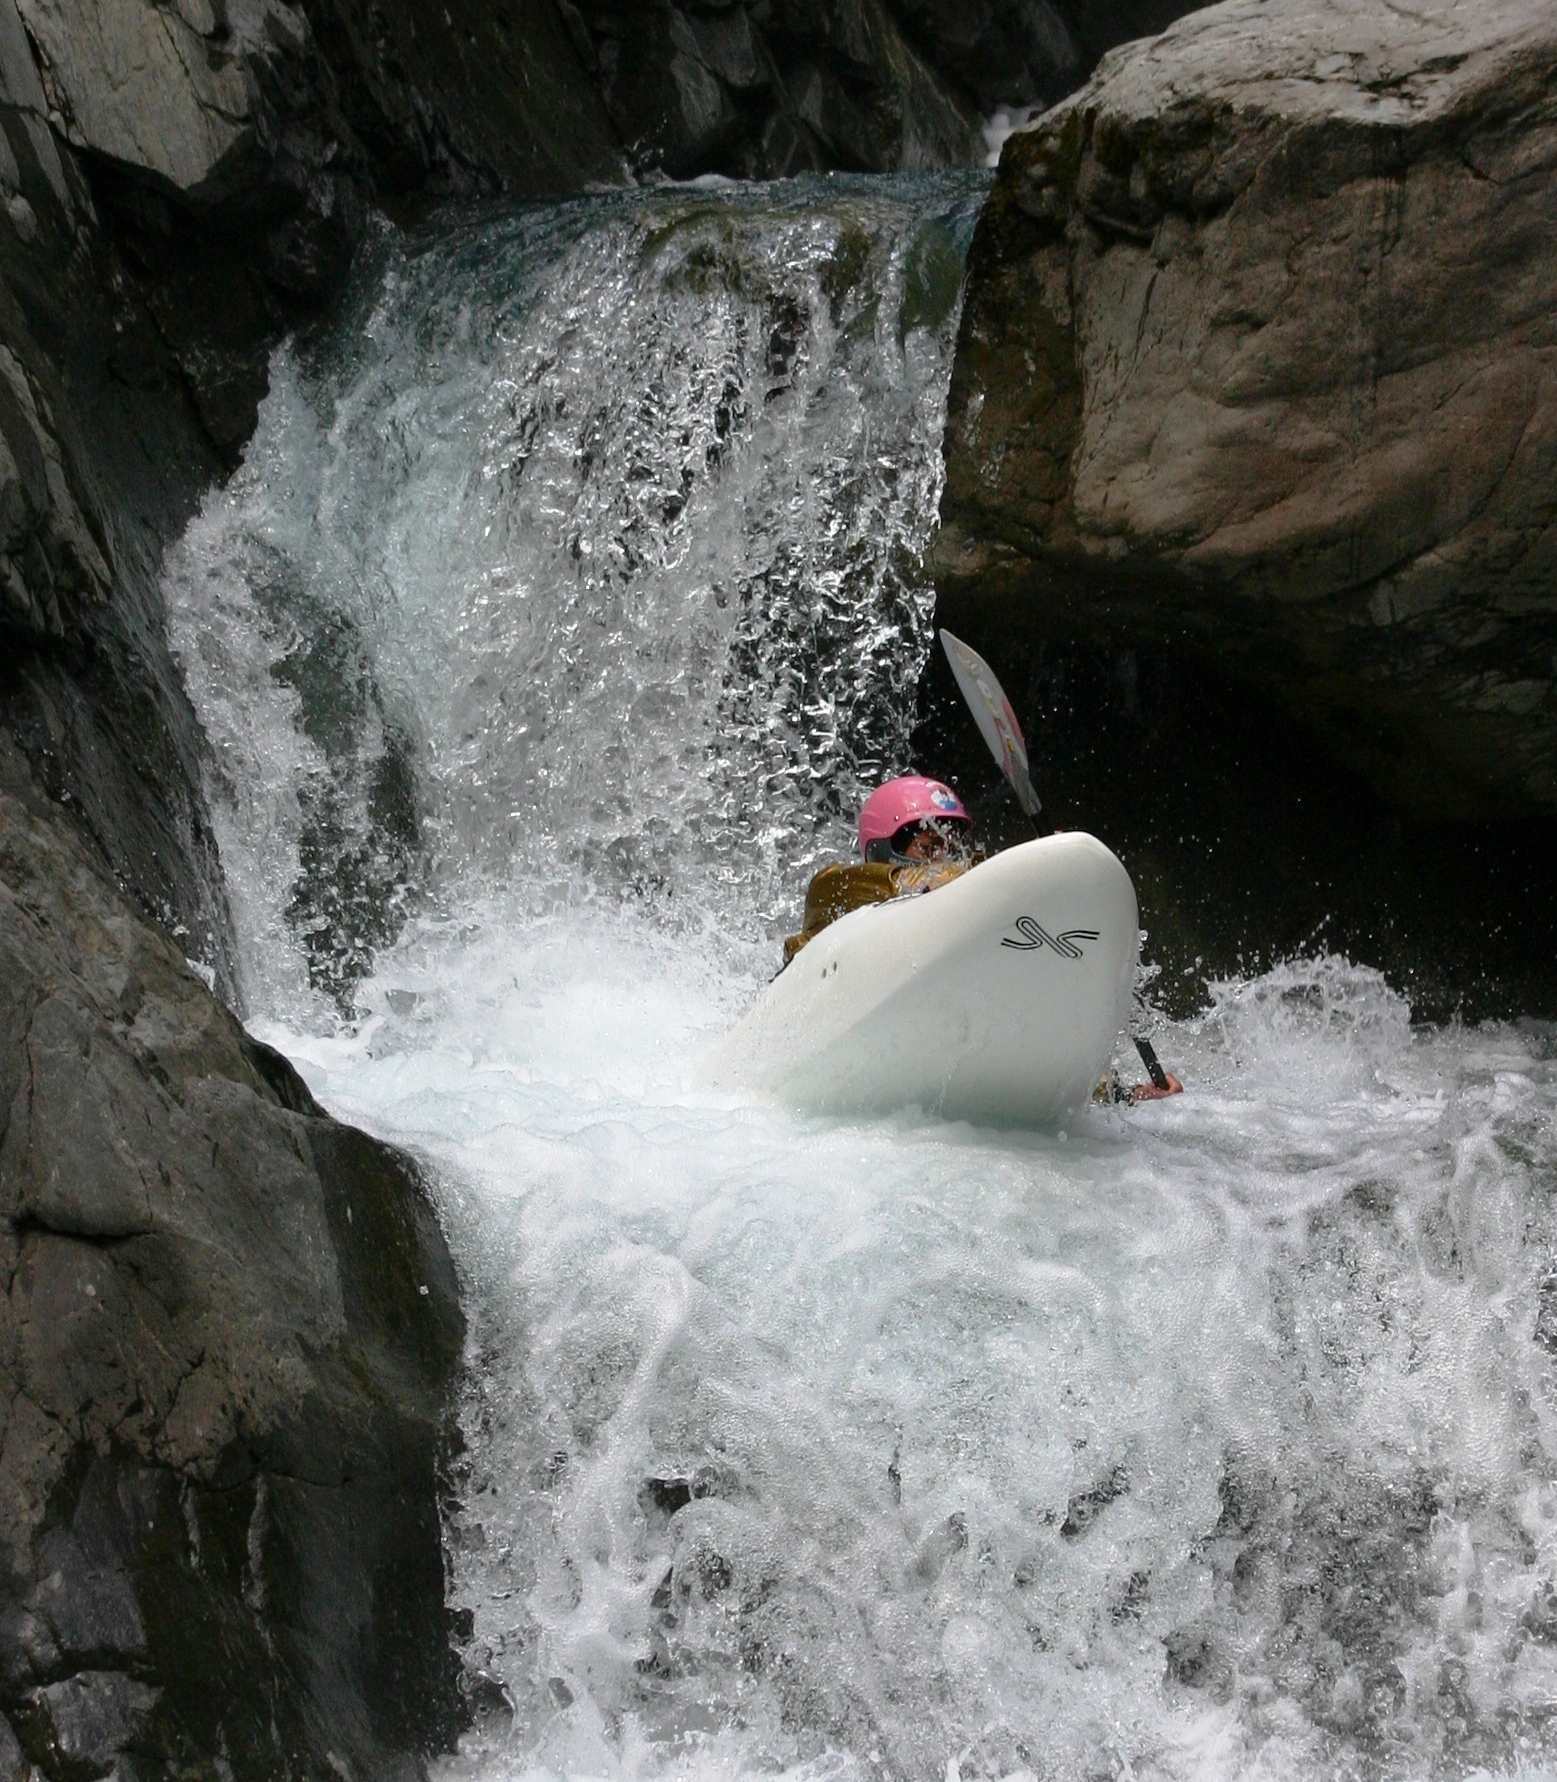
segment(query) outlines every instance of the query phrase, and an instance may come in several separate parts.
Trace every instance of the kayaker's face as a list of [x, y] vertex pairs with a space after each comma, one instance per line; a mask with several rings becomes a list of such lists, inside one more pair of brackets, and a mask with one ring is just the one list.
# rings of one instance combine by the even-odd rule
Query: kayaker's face
[[[954, 840], [940, 826], [924, 822], [907, 840], [902, 849], [904, 857], [915, 861], [928, 863], [944, 861], [953, 854]], [[966, 850], [962, 835], [958, 833], [955, 838], [956, 852], [961, 853]]]
[[922, 827], [910, 837], [904, 849], [905, 857], [915, 861], [930, 862], [944, 859], [948, 851], [948, 844], [943, 836], [931, 828]]

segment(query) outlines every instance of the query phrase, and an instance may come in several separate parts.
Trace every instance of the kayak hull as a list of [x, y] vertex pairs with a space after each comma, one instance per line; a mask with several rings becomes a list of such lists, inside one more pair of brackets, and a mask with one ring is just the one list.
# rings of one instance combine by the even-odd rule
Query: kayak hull
[[913, 1105], [944, 1117], [999, 1124], [1048, 1124], [1084, 1103], [1109, 1062], [1128, 1014], [1139, 949], [1138, 909], [1133, 886], [1122, 864], [1099, 840], [1080, 832], [1042, 838], [1005, 851], [935, 892], [856, 910], [831, 924], [802, 950], [705, 1061], [699, 1081], [711, 1090], [768, 1092], [795, 1106], [825, 1112], [885, 1112]]

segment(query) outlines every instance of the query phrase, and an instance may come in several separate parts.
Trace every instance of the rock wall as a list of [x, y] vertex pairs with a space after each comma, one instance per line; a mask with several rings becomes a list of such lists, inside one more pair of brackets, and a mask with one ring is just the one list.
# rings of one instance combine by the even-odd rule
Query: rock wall
[[[620, 169], [603, 116], [582, 80], [573, 95], [600, 124], [595, 145], [554, 93], [551, 140], [409, 90], [383, 40], [340, 81], [307, 18], [282, 5], [27, 5], [0, 0], [0, 1237], [7, 1264], [0, 1346], [0, 1774], [251, 1776], [412, 1774], [422, 1752], [448, 1744], [460, 1709], [444, 1597], [437, 1471], [462, 1335], [452, 1270], [422, 1185], [407, 1161], [324, 1117], [285, 1063], [252, 1043], [184, 959], [226, 981], [227, 914], [199, 788], [200, 737], [167, 651], [158, 585], [160, 550], [248, 438], [273, 341], [334, 294], [380, 190], [549, 189]], [[489, 85], [544, 76], [541, 38], [516, 61], [472, 53]], [[415, 65], [427, 91], [461, 77], [427, 56]], [[559, 28], [549, 47], [573, 63]]]
[[615, 0], [560, 0], [633, 169], [686, 177], [709, 170], [744, 177], [771, 177], [830, 167], [861, 170], [915, 170], [973, 162], [982, 151], [977, 116], [963, 94], [943, 79], [910, 44], [883, 0], [835, 0], [828, 4], [647, 9]]
[[1106, 58], [1089, 85], [1008, 144], [973, 250], [946, 435], [947, 479], [936, 571], [948, 623], [1015, 623], [1056, 638], [1102, 638], [1141, 649], [1184, 644], [1276, 696], [1401, 809], [1444, 816], [1487, 817], [1557, 810], [1557, 15], [1538, 0], [1501, 0], [1476, 8], [1431, 0], [1405, 14], [1381, 0], [1230, 0]]
[[767, 179], [819, 168], [883, 172], [975, 163], [985, 155], [980, 122], [998, 108], [1050, 103], [1077, 85], [1108, 46], [1161, 28], [1186, 10], [1183, 0], [788, 0], [685, 0], [682, 5], [643, 6], [624, 0], [556, 0], [580, 56], [603, 101], [626, 163], [635, 173], [662, 172], [682, 178], [707, 172]]
[[403, 1157], [325, 1117], [285, 1061], [250, 1039], [187, 967], [177, 947], [110, 889], [58, 813], [32, 789], [16, 752], [0, 741], [0, 1243], [6, 1279], [0, 1334], [0, 1775], [19, 1775], [18, 1748], [49, 1777], [384, 1775], [409, 1767], [409, 1754], [447, 1741], [455, 1702], [438, 1524], [437, 1468], [463, 1333], [452, 1267], [423, 1187]]

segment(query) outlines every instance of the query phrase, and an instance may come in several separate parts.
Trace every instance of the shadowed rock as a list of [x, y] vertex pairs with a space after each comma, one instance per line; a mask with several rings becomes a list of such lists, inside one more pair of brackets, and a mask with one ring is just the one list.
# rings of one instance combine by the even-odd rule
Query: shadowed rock
[[614, 0], [559, 0], [561, 14], [602, 97], [630, 168], [685, 177], [710, 171], [762, 179], [818, 169], [906, 171], [975, 163], [984, 156], [979, 120], [1001, 105], [1030, 106], [1051, 102], [1077, 85], [1105, 49], [1130, 36], [1159, 29], [1186, 9], [1179, 0], [976, 0], [968, 6], [937, 0], [784, 0], [775, 5], [718, 0], [648, 9]]
[[1090, 85], [1010, 142], [974, 246], [946, 432], [947, 482], [935, 565], [947, 622], [966, 612], [1056, 636], [1187, 642], [1239, 677], [1270, 688], [1401, 807], [1446, 816], [1493, 816], [1557, 808], [1557, 601], [1551, 592], [1557, 559], [1557, 21], [1536, 0], [1510, 0], [1470, 9], [1435, 0], [1406, 14], [1377, 0], [1230, 0], [1106, 58]]
[[454, 1674], [444, 1597], [436, 1470], [463, 1332], [449, 1257], [421, 1183], [398, 1154], [324, 1117], [286, 1062], [248, 1038], [163, 937], [101, 883], [80, 844], [29, 788], [13, 749], [0, 756], [0, 1237], [10, 1289], [0, 1305], [0, 1700], [30, 1759], [58, 1779], [103, 1775], [123, 1751], [153, 1770], [223, 1755], [235, 1776], [393, 1772], [451, 1736]]
[[596, 81], [630, 167], [684, 178], [706, 171], [766, 178], [825, 168], [889, 171], [969, 164], [981, 151], [976, 114], [965, 98], [907, 38], [884, 0], [835, 0], [819, 5], [793, 0], [775, 7], [732, 6], [647, 9], [610, 0], [565, 0], [563, 8], [585, 64]]
[[962, 89], [986, 115], [1000, 105], [1050, 105], [1075, 88], [1105, 52], [1121, 42], [1157, 33], [1189, 9], [1181, 0], [894, 0], [895, 9], [909, 34], [940, 74]]

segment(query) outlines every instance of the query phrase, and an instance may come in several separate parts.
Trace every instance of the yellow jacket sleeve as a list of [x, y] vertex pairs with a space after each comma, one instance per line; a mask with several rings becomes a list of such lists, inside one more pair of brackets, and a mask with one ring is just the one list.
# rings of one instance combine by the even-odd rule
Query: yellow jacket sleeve
[[962, 863], [915, 864], [859, 862], [824, 866], [813, 876], [807, 891], [802, 931], [785, 939], [784, 954], [786, 964], [821, 930], [840, 916], [867, 905], [935, 889], [968, 870]]

